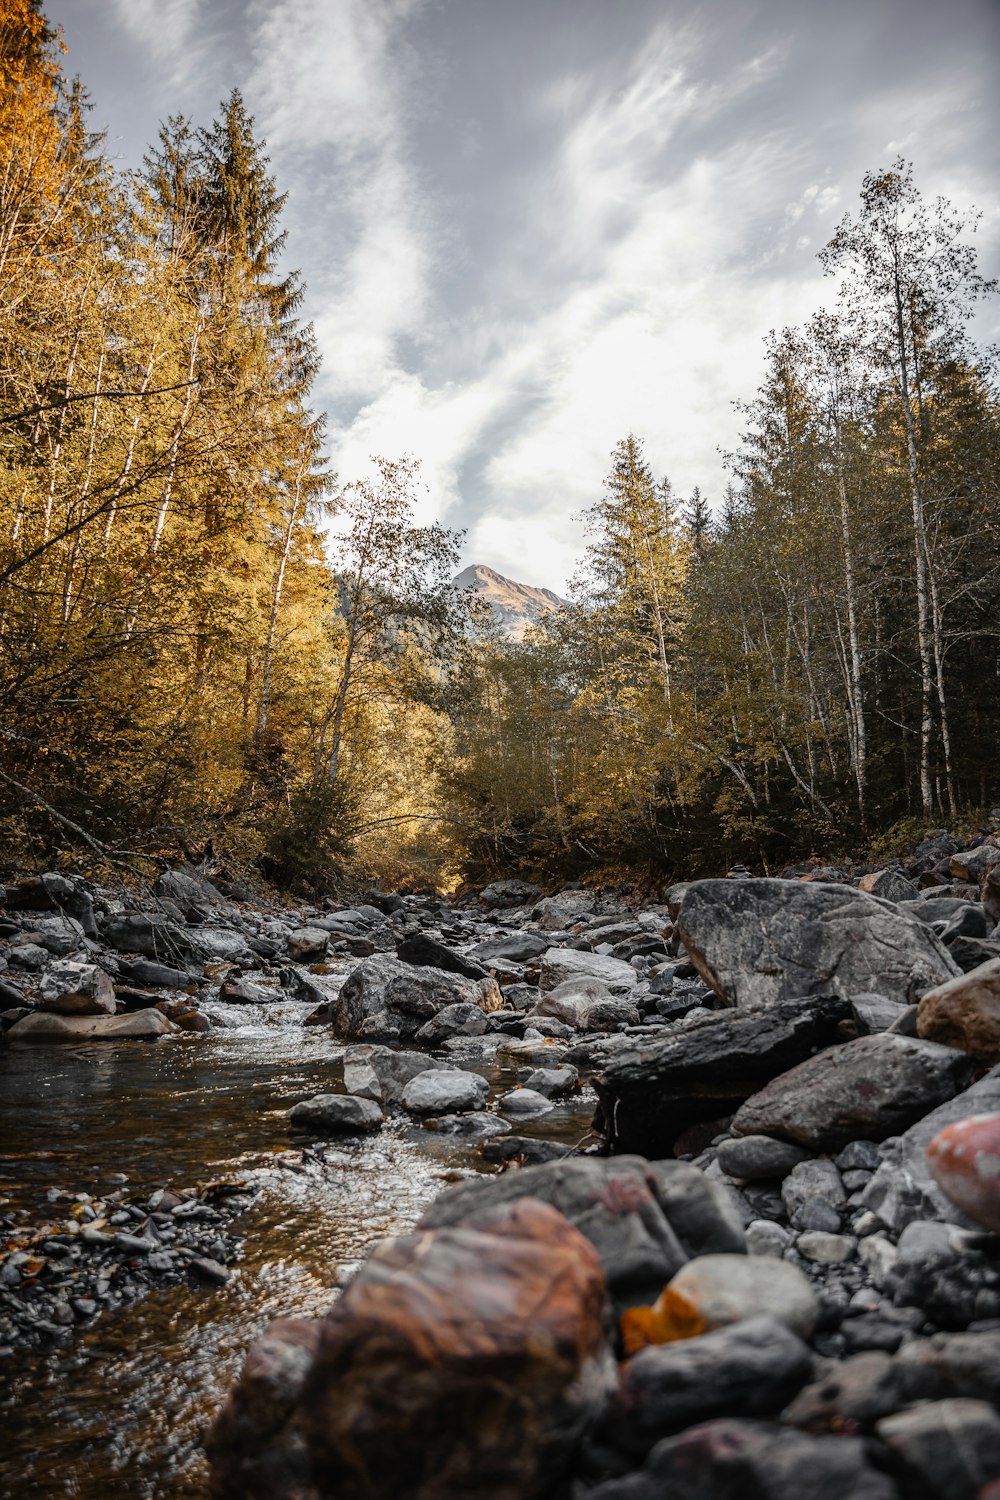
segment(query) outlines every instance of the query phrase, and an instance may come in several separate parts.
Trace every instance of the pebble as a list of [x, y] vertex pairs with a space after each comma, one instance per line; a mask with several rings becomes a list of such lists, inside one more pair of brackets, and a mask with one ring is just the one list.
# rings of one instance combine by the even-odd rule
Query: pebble
[[801, 1233], [796, 1239], [796, 1248], [807, 1260], [820, 1265], [836, 1265], [853, 1258], [857, 1249], [857, 1243], [853, 1237], [819, 1230]]

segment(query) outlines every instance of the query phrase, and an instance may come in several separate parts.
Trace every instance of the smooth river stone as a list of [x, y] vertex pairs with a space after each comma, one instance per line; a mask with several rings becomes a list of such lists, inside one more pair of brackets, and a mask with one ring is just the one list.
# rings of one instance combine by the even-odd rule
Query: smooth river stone
[[950, 1200], [973, 1219], [992, 1231], [1000, 1233], [1000, 1113], [970, 1117], [946, 1127], [933, 1138], [927, 1148], [928, 1161], [935, 1180]]

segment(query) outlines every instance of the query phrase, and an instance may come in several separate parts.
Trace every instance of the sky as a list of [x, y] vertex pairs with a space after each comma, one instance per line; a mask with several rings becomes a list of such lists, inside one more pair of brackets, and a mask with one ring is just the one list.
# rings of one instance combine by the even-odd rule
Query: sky
[[[1000, 0], [472, 0], [42, 0], [47, 17], [63, 27], [68, 69], [87, 85], [108, 152], [124, 169], [136, 166], [166, 116], [179, 113], [206, 125], [235, 85], [254, 115], [286, 202], [287, 264], [301, 269], [323, 361], [314, 401], [328, 413], [329, 456], [342, 484], [365, 475], [372, 454], [418, 457], [425, 485], [419, 516], [463, 530], [462, 563], [484, 563], [517, 580], [563, 592], [583, 548], [580, 513], [599, 497], [615, 443], [634, 430], [657, 477], [667, 475], [681, 498], [696, 485], [717, 505], [727, 482], [722, 453], [737, 446], [741, 423], [733, 402], [752, 398], [761, 377], [763, 340], [769, 329], [801, 323], [836, 294], [815, 258], [845, 212], [854, 212], [863, 175], [905, 155], [923, 194], [984, 211], [976, 237], [984, 273], [1000, 274], [1000, 88]], [[1000, 341], [1000, 298], [976, 317], [977, 341]]]

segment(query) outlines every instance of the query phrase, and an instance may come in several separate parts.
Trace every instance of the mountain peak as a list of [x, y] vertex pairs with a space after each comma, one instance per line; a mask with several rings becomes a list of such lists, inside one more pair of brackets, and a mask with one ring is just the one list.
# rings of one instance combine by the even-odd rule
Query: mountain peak
[[465, 592], [473, 592], [489, 606], [494, 617], [507, 635], [516, 640], [522, 640], [528, 628], [544, 615], [566, 606], [567, 601], [550, 590], [520, 583], [510, 579], [484, 564], [472, 564], [460, 572], [453, 580], [453, 586]]

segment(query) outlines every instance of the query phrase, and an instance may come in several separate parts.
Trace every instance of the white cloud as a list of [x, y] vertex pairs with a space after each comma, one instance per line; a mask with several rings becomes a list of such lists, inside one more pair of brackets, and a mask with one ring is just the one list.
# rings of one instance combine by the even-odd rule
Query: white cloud
[[172, 77], [181, 77], [181, 65], [184, 61], [190, 68], [197, 50], [194, 40], [203, 17], [203, 0], [111, 0], [117, 20], [141, 48], [162, 63], [172, 65]]

